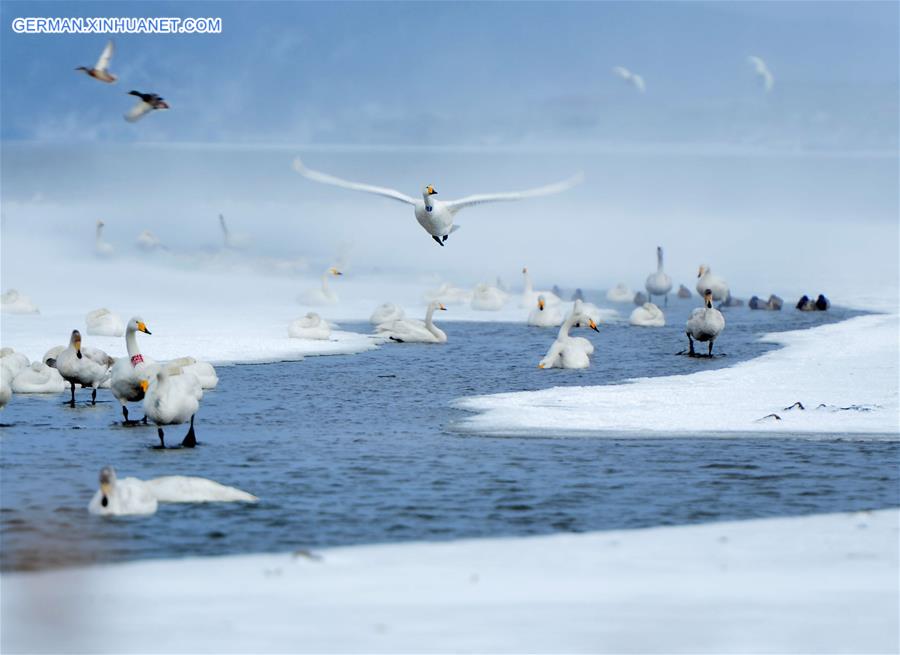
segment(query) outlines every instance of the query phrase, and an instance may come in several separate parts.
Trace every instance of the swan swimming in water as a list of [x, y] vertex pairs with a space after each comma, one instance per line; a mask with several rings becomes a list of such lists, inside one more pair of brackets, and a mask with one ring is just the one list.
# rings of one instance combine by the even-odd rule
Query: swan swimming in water
[[664, 296], [664, 302], [667, 307], [668, 294], [672, 288], [672, 278], [663, 271], [663, 251], [662, 247], [657, 247], [657, 257], [658, 263], [656, 272], [649, 275], [645, 282], [645, 287], [647, 291], [649, 301], [652, 302], [653, 295]]
[[370, 317], [370, 323], [376, 326], [388, 322], [405, 319], [405, 313], [403, 308], [396, 304], [392, 303], [384, 303], [376, 308]]
[[700, 265], [698, 272], [698, 280], [696, 286], [697, 291], [701, 296], [705, 296], [706, 290], [710, 290], [714, 301], [724, 301], [729, 298], [730, 293], [728, 285], [723, 278], [712, 273], [710, 268], [705, 265]]
[[446, 311], [446, 307], [438, 301], [432, 301], [428, 306], [424, 322], [412, 319], [401, 319], [379, 325], [376, 329], [379, 334], [393, 341], [403, 343], [446, 343], [447, 335], [433, 323], [433, 315], [436, 310]]
[[628, 286], [623, 283], [619, 283], [613, 288], [608, 290], [606, 294], [606, 299], [611, 302], [620, 302], [624, 303], [628, 302], [632, 302], [635, 294]]
[[259, 501], [257, 497], [242, 490], [203, 478], [182, 476], [165, 476], [145, 481], [131, 477], [118, 479], [112, 466], [107, 466], [100, 470], [99, 479], [100, 487], [88, 505], [89, 513], [97, 515], [146, 515], [155, 513], [160, 502], [171, 503], [240, 502], [253, 503]]
[[326, 340], [330, 338], [331, 334], [331, 327], [328, 322], [322, 319], [320, 315], [314, 312], [308, 312], [305, 317], [297, 319], [290, 324], [288, 328], [288, 336], [294, 338], [320, 340]]
[[634, 309], [630, 316], [629, 323], [634, 326], [651, 327], [663, 327], [665, 324], [665, 316], [661, 309], [653, 303], [648, 302], [642, 306]]
[[593, 320], [577, 311], [577, 300], [576, 307], [561, 325], [558, 335], [545, 356], [537, 366], [542, 369], [549, 368], [558, 368], [575, 369], [586, 368], [590, 366], [590, 360], [589, 355], [594, 352], [593, 344], [582, 337], [572, 337], [568, 334], [573, 326], [583, 325], [599, 332], [596, 324]]
[[101, 308], [87, 313], [85, 320], [86, 324], [86, 331], [88, 335], [99, 336], [122, 337], [125, 333], [125, 325], [120, 317], [106, 308]]
[[21, 371], [12, 378], [11, 387], [13, 392], [27, 394], [52, 394], [65, 392], [66, 382], [55, 368], [50, 367], [43, 362], [35, 361]]
[[542, 327], [556, 327], [561, 325], [564, 319], [562, 312], [558, 305], [547, 306], [543, 295], [539, 295], [537, 299], [537, 308], [532, 310], [529, 314], [527, 324], [531, 326]]
[[498, 288], [485, 283], [479, 283], [474, 287], [472, 298], [470, 305], [472, 309], [480, 311], [497, 311], [503, 308], [507, 299], [507, 294]]
[[320, 288], [309, 289], [303, 292], [300, 299], [301, 303], [313, 305], [323, 305], [334, 304], [338, 302], [338, 295], [328, 286], [328, 281], [330, 277], [337, 277], [344, 274], [335, 267], [330, 267], [322, 275]]
[[677, 292], [677, 297], [683, 299], [688, 299], [692, 297], [691, 291], [685, 286], [681, 284]]
[[704, 295], [705, 307], [693, 310], [686, 324], [686, 334], [689, 339], [689, 354], [695, 357], [694, 340], [702, 342], [708, 342], [708, 355], [712, 356], [713, 343], [725, 328], [725, 319], [721, 312], [712, 306], [713, 294], [711, 289], [706, 289]]
[[416, 219], [422, 228], [426, 230], [439, 245], [443, 246], [450, 234], [460, 227], [454, 225], [455, 216], [462, 209], [477, 204], [501, 201], [509, 201], [558, 193], [571, 188], [582, 181], [583, 176], [579, 174], [563, 182], [519, 192], [471, 195], [455, 201], [442, 201], [432, 198], [438, 193], [430, 183], [423, 187], [421, 199], [416, 199], [392, 189], [347, 181], [334, 176], [306, 168], [300, 159], [296, 158], [293, 163], [293, 167], [296, 172], [310, 180], [340, 187], [384, 196], [413, 206]]
[[95, 255], [99, 257], [111, 257], [114, 253], [113, 245], [103, 239], [102, 232], [105, 224], [102, 220], [98, 220], [96, 224], [95, 247]]
[[32, 303], [30, 299], [15, 289], [11, 289], [0, 296], [0, 311], [12, 314], [36, 314], [40, 313], [38, 307]]
[[520, 303], [520, 307], [527, 308], [533, 307], [537, 301], [539, 296], [543, 296], [545, 304], [550, 305], [558, 305], [561, 301], [559, 295], [551, 291], [535, 291], [533, 285], [531, 277], [527, 267], [523, 267], [522, 272], [524, 279], [524, 289]]
[[203, 394], [199, 380], [193, 374], [185, 373], [172, 376], [165, 367], [159, 367], [154, 378], [141, 380], [141, 386], [144, 392], [143, 408], [146, 416], [156, 424], [161, 448], [165, 448], [163, 426], [181, 424], [190, 421], [190, 427], [182, 442], [182, 447], [193, 448], [197, 444], [194, 428], [194, 417], [199, 408], [199, 404]]
[[55, 367], [63, 378], [71, 385], [71, 397], [70, 406], [75, 407], [75, 385], [79, 384], [83, 388], [92, 388], [92, 404], [96, 404], [96, 393], [101, 384], [108, 380], [114, 360], [102, 350], [88, 347], [82, 347], [82, 339], [79, 330], [73, 330], [70, 339], [69, 346], [60, 352], [56, 358], [47, 362], [51, 366]]

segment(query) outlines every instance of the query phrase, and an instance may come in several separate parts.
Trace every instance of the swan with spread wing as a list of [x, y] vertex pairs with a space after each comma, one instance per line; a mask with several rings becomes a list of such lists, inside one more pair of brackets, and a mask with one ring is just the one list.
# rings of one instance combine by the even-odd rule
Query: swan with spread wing
[[298, 157], [293, 162], [294, 171], [313, 181], [383, 196], [397, 200], [413, 206], [416, 220], [441, 247], [452, 232], [459, 228], [454, 222], [456, 214], [465, 207], [489, 202], [510, 201], [558, 193], [573, 187], [582, 181], [583, 175], [579, 174], [567, 180], [546, 186], [518, 192], [483, 194], [472, 195], [457, 200], [443, 201], [433, 198], [437, 193], [433, 185], [429, 184], [423, 187], [421, 199], [415, 199], [403, 193], [392, 189], [347, 181], [328, 174], [308, 169]]

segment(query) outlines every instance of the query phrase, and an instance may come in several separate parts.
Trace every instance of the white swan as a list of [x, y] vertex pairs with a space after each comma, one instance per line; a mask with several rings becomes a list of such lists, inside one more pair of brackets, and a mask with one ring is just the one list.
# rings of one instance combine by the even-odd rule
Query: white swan
[[12, 390], [10, 382], [10, 372], [4, 367], [0, 367], [0, 410], [7, 405], [11, 399], [12, 395]]
[[146, 416], [156, 424], [161, 449], [165, 447], [163, 426], [190, 422], [190, 427], [182, 442], [181, 446], [191, 448], [197, 445], [194, 428], [194, 417], [199, 408], [199, 404], [203, 394], [199, 380], [193, 374], [185, 373], [171, 376], [165, 367], [160, 367], [153, 378], [141, 380], [141, 385], [144, 392], [143, 408]]
[[651, 327], [663, 327], [665, 324], [665, 316], [661, 309], [653, 303], [648, 302], [641, 306], [634, 309], [629, 318], [629, 323], [634, 326]]
[[231, 502], [258, 502], [257, 497], [239, 489], [223, 485], [214, 481], [197, 477], [175, 476], [166, 476], [144, 481], [131, 477], [118, 479], [112, 466], [102, 468], [99, 477], [100, 487], [88, 505], [89, 513], [97, 515], [146, 515], [155, 513], [159, 502], [178, 503]]
[[246, 235], [238, 234], [233, 234], [228, 228], [223, 214], [219, 213], [219, 222], [223, 237], [223, 244], [225, 249], [237, 250], [244, 249], [249, 245], [250, 239]]
[[35, 314], [40, 313], [38, 307], [32, 303], [30, 299], [15, 289], [11, 289], [0, 296], [0, 311], [12, 314]]
[[20, 372], [29, 366], [30, 362], [27, 356], [22, 353], [17, 352], [12, 348], [5, 347], [0, 350], [0, 366], [8, 370], [11, 380]]
[[705, 265], [701, 265], [698, 271], [696, 287], [698, 294], [703, 298], [707, 289], [711, 290], [713, 299], [717, 301], [723, 301], [727, 299], [729, 295], [729, 287], [727, 283], [723, 278], [712, 273], [710, 268]]
[[376, 329], [379, 334], [393, 341], [411, 343], [443, 343], [447, 341], [447, 335], [433, 323], [433, 315], [435, 310], [445, 311], [446, 307], [438, 301], [432, 301], [428, 306], [424, 322], [413, 319], [401, 319], [379, 325]]
[[153, 233], [148, 230], [144, 230], [139, 235], [136, 242], [137, 247], [144, 252], [152, 252], [161, 248], [161, 242]]
[[652, 302], [653, 295], [664, 296], [664, 302], [667, 307], [668, 294], [672, 288], [672, 278], [663, 271], [663, 251], [662, 247], [657, 247], [657, 271], [649, 275], [645, 282], [645, 286], [648, 296], [648, 301]]
[[637, 74], [622, 66], [616, 66], [612, 68], [612, 72], [617, 76], [632, 85], [639, 93], [645, 93], [646, 89], [645, 81], [642, 76]]
[[127, 357], [117, 359], [112, 367], [110, 377], [110, 388], [113, 395], [121, 404], [125, 424], [135, 423], [129, 420], [127, 403], [141, 401], [144, 397], [144, 389], [141, 382], [154, 374], [158, 364], [149, 358], [145, 358], [141, 352], [137, 342], [136, 333], [141, 332], [151, 334], [141, 317], [133, 317], [129, 322], [126, 328], [125, 335]]
[[747, 59], [748, 61], [754, 69], [755, 74], [761, 78], [766, 94], [770, 92], [774, 86], [774, 77], [765, 61], [761, 57], [750, 55]]
[[180, 367], [182, 373], [194, 375], [198, 380], [202, 390], [208, 390], [216, 388], [219, 380], [217, 373], [213, 365], [208, 362], [195, 359], [191, 357], [185, 357], [168, 362], [169, 373], [173, 375], [173, 367]]
[[86, 324], [86, 332], [88, 335], [99, 336], [122, 337], [125, 333], [125, 326], [121, 318], [116, 314], [105, 308], [101, 308], [87, 313], [85, 320]]
[[439, 245], [443, 246], [449, 235], [460, 227], [453, 224], [455, 216], [461, 209], [477, 204], [500, 201], [509, 201], [558, 193], [571, 188], [582, 181], [583, 176], [579, 174], [563, 182], [519, 192], [471, 195], [455, 201], [441, 201], [433, 198], [437, 193], [431, 183], [423, 187], [421, 199], [415, 199], [393, 189], [352, 182], [306, 168], [300, 159], [296, 158], [293, 163], [294, 170], [306, 178], [322, 183], [384, 196], [413, 206], [416, 220]]
[[584, 342], [591, 343], [582, 337], [574, 338], [569, 336], [570, 329], [578, 324], [584, 324], [594, 330], [599, 331], [595, 322], [591, 319], [573, 310], [561, 326], [556, 339], [551, 346], [544, 358], [539, 362], [538, 367], [542, 369], [551, 368], [560, 368], [575, 369], [586, 368], [590, 366], [589, 355], [593, 353], [593, 344], [588, 350]]
[[330, 277], [342, 276], [344, 274], [335, 267], [330, 267], [322, 275], [320, 288], [309, 289], [303, 292], [300, 297], [300, 302], [304, 304], [317, 305], [323, 305], [334, 304], [338, 302], [338, 296], [333, 290], [329, 288], [328, 281]]
[[77, 330], [73, 330], [68, 347], [61, 351], [55, 359], [47, 362], [51, 366], [55, 367], [63, 378], [71, 385], [71, 407], [75, 405], [75, 385], [92, 388], [92, 404], [96, 403], [96, 390], [110, 377], [110, 368], [114, 364], [114, 360], [102, 350], [88, 347], [82, 347], [81, 333]]
[[606, 299], [611, 302], [632, 302], [634, 297], [634, 293], [628, 286], [623, 283], [619, 283], [613, 288], [608, 290], [606, 294]]
[[522, 272], [524, 279], [524, 288], [520, 304], [521, 307], [533, 307], [537, 301], [539, 296], [543, 296], [546, 305], [558, 305], [561, 301], [560, 297], [552, 291], [535, 291], [533, 285], [531, 277], [527, 267], [523, 267]]
[[105, 224], [102, 220], [98, 220], [96, 224], [95, 249], [95, 255], [99, 257], [111, 257], [114, 253], [113, 245], [103, 239], [102, 231]]
[[405, 319], [405, 313], [403, 308], [396, 304], [392, 303], [384, 303], [375, 309], [370, 317], [370, 323], [374, 325], [379, 325], [388, 322]]
[[692, 297], [691, 291], [685, 286], [681, 284], [677, 292], [677, 297], [683, 299], [687, 299]]
[[472, 291], [454, 286], [449, 283], [443, 283], [438, 289], [427, 291], [424, 295], [424, 300], [429, 303], [435, 301], [445, 304], [466, 304], [471, 302], [473, 295]]
[[475, 286], [470, 304], [472, 309], [482, 311], [496, 311], [502, 309], [506, 302], [507, 298], [507, 294], [498, 288], [485, 283], [480, 283]]
[[[591, 320], [595, 325], [594, 330], [600, 321], [600, 310], [596, 306], [579, 299], [574, 301], [570, 315], [576, 316], [572, 327], [591, 327]], [[579, 336], [570, 336], [569, 338], [576, 344], [581, 346], [588, 356], [594, 354], [594, 345], [589, 339]], [[613, 314], [618, 314], [613, 309]]]
[[55, 368], [50, 367], [39, 361], [35, 361], [21, 371], [12, 378], [11, 387], [13, 392], [28, 394], [50, 394], [63, 392], [66, 388], [66, 382]]
[[725, 319], [721, 312], [712, 306], [713, 296], [711, 290], [707, 289], [704, 294], [705, 307], [693, 310], [686, 324], [686, 334], [689, 339], [689, 354], [694, 357], [694, 340], [708, 343], [708, 353], [711, 357], [714, 342], [724, 329], [725, 325]]
[[562, 311], [558, 305], [547, 306], [543, 295], [539, 295], [537, 299], [537, 307], [530, 312], [527, 321], [528, 325], [540, 327], [556, 327], [561, 325], [564, 319]]
[[288, 326], [288, 336], [294, 338], [320, 340], [326, 340], [330, 338], [331, 334], [331, 328], [328, 322], [322, 319], [320, 315], [314, 312], [308, 312], [306, 316], [295, 320]]

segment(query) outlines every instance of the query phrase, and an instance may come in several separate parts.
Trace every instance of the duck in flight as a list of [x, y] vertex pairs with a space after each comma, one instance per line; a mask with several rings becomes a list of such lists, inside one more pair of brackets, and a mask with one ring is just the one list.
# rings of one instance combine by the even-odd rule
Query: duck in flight
[[458, 200], [442, 201], [434, 198], [437, 192], [432, 184], [423, 186], [421, 198], [416, 199], [393, 189], [352, 182], [306, 168], [300, 159], [296, 158], [293, 163], [294, 170], [301, 175], [313, 181], [383, 196], [397, 200], [413, 206], [416, 220], [432, 237], [439, 245], [443, 246], [450, 234], [460, 227], [454, 224], [455, 216], [461, 209], [473, 205], [491, 202], [516, 200], [559, 193], [573, 187], [582, 181], [583, 175], [579, 174], [565, 181], [524, 191], [516, 192], [471, 195]]
[[113, 41], [109, 40], [106, 45], [94, 67], [90, 68], [83, 66], [78, 67], [74, 70], [82, 71], [91, 77], [99, 81], [107, 83], [115, 83], [118, 77], [108, 71], [109, 64], [114, 51]]
[[125, 115], [125, 119], [129, 122], [135, 122], [153, 110], [169, 109], [170, 106], [166, 103], [162, 97], [154, 93], [142, 93], [133, 89], [127, 95], [133, 95], [139, 98], [139, 102], [130, 109]]

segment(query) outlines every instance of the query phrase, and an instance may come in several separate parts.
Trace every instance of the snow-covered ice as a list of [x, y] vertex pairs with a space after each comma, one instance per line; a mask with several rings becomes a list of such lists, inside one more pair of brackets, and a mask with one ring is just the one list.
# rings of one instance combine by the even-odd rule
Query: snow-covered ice
[[[489, 434], [586, 435], [668, 434], [748, 432], [885, 435], [895, 440], [900, 432], [900, 402], [898, 398], [898, 314], [864, 316], [807, 330], [768, 334], [762, 339], [785, 347], [731, 367], [687, 375], [644, 378], [618, 385], [583, 387], [558, 387], [541, 391], [508, 393], [461, 399], [456, 405], [476, 413], [458, 422], [457, 429]], [[806, 409], [786, 409], [799, 401]]]
[[899, 624], [898, 509], [869, 512], [535, 537], [344, 547], [318, 552], [141, 562], [2, 576], [3, 652], [664, 652], [897, 653]]

